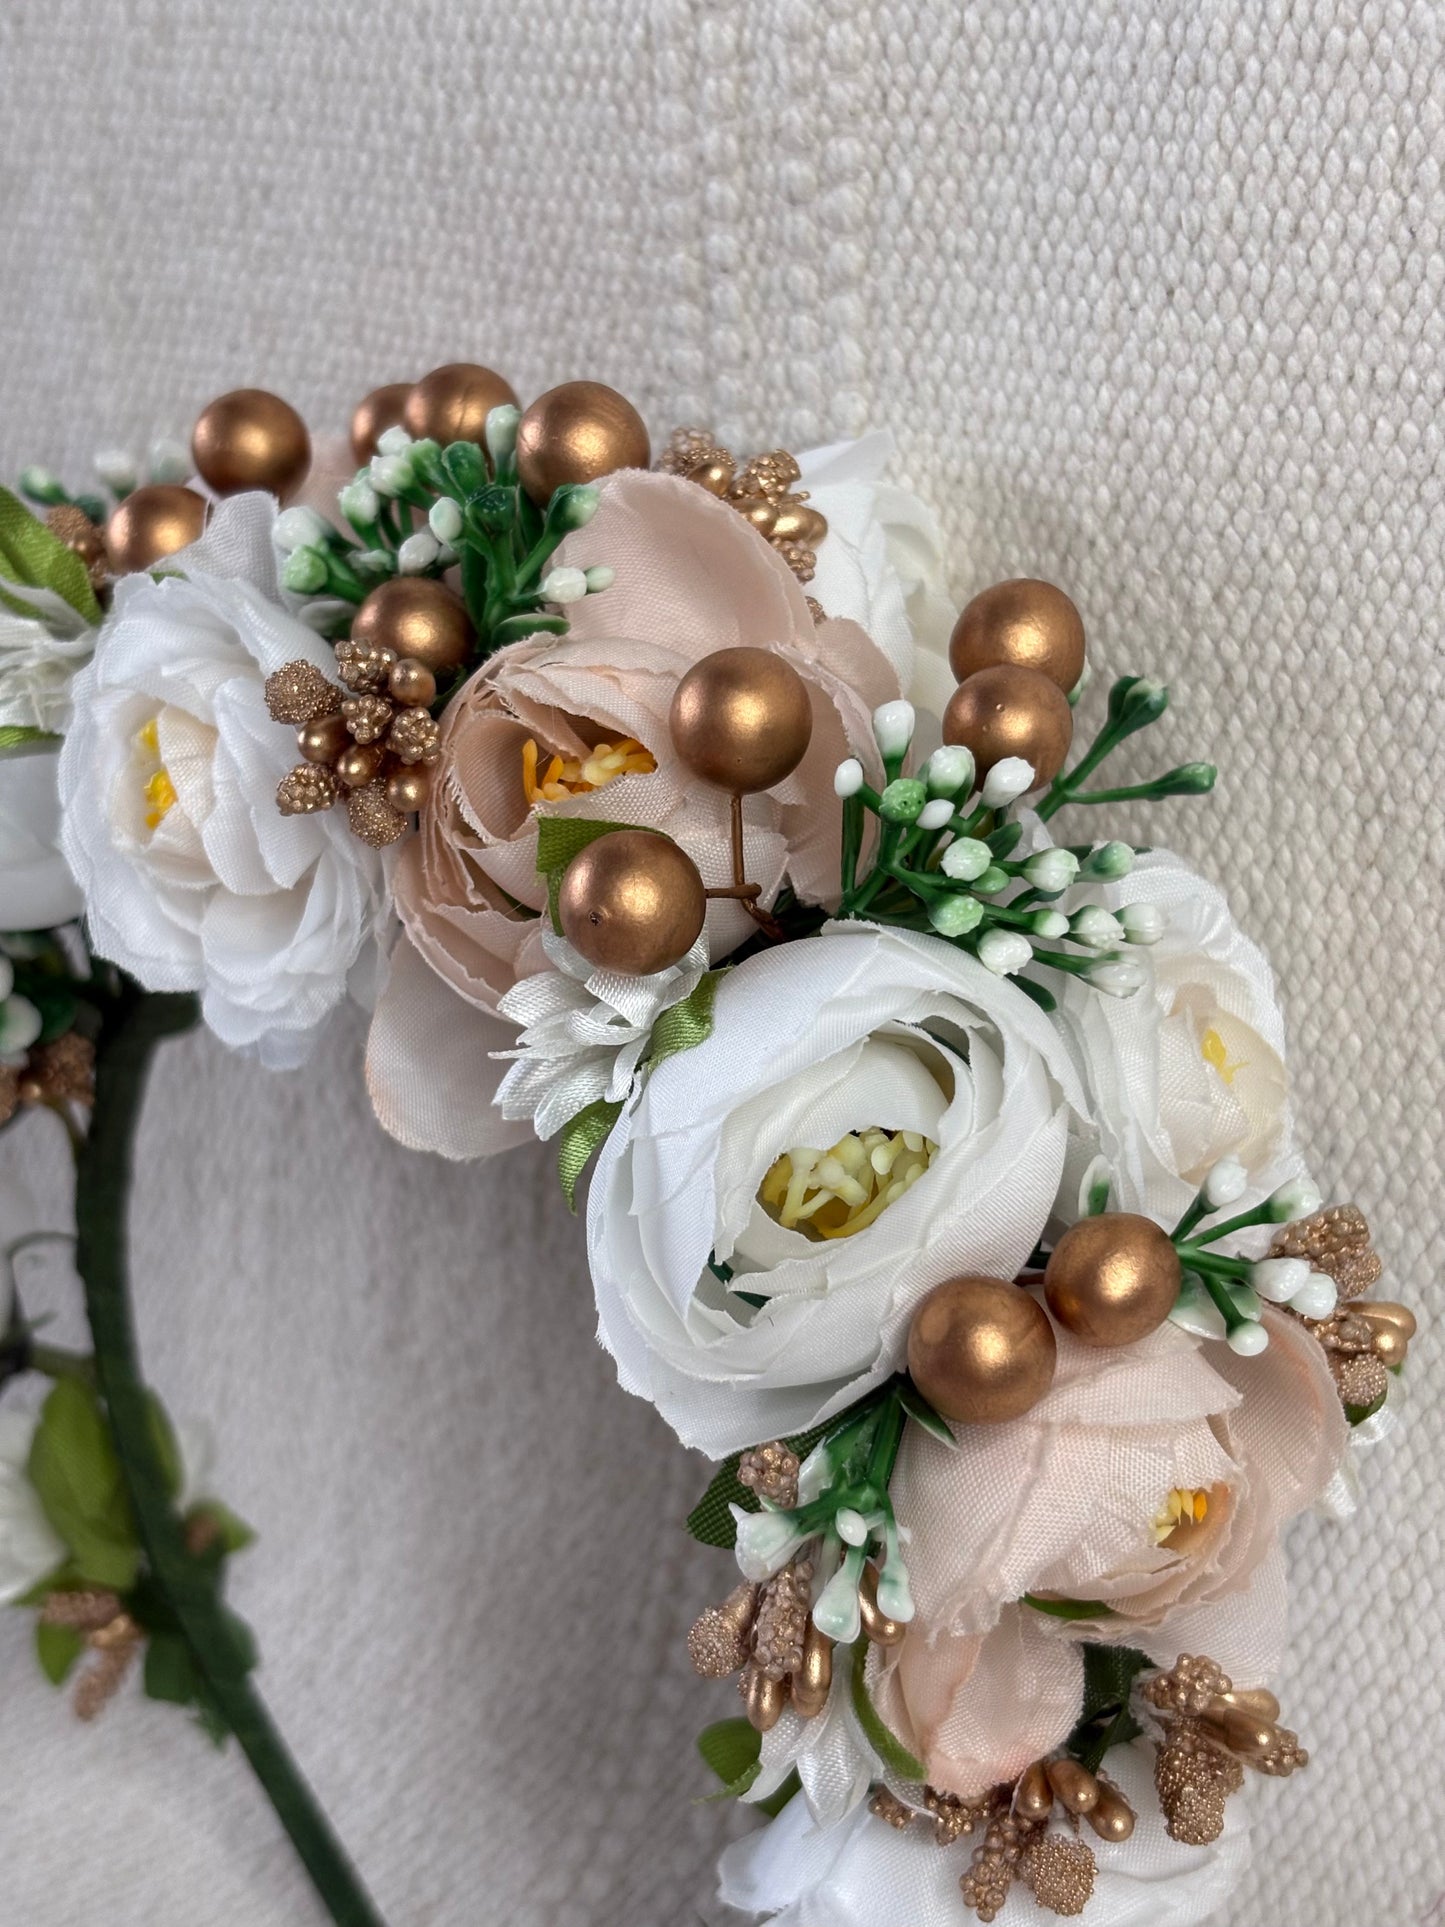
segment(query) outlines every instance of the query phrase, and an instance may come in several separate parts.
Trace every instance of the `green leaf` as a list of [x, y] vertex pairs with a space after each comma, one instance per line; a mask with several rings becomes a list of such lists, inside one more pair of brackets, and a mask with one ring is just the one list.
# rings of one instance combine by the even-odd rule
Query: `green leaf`
[[82, 1634], [72, 1627], [48, 1624], [43, 1621], [37, 1621], [35, 1632], [36, 1653], [41, 1669], [51, 1684], [58, 1687], [63, 1684], [84, 1650], [85, 1643]]
[[718, 970], [705, 973], [688, 997], [664, 1010], [653, 1027], [648, 1062], [654, 1068], [669, 1057], [703, 1043], [712, 1032], [717, 988], [724, 973]]
[[36, 728], [23, 725], [0, 725], [0, 754], [33, 745], [58, 746], [62, 740], [61, 736]]
[[756, 1810], [774, 1819], [796, 1794], [801, 1791], [801, 1779], [796, 1767], [771, 1795], [755, 1803]]
[[179, 1635], [166, 1633], [152, 1636], [147, 1645], [143, 1679], [145, 1693], [151, 1699], [169, 1704], [191, 1705], [197, 1697], [197, 1677], [189, 1648]]
[[1015, 820], [1003, 824], [989, 834], [985, 840], [994, 857], [1001, 860], [1009, 856], [1019, 843], [1023, 834], [1023, 825]]
[[596, 1099], [570, 1120], [559, 1133], [558, 1174], [569, 1210], [576, 1213], [576, 1187], [587, 1164], [613, 1129], [623, 1110], [623, 1100]]
[[1056, 996], [1043, 985], [1022, 975], [1017, 975], [1010, 980], [1047, 1014], [1053, 1014], [1058, 1008]]
[[1084, 1687], [1081, 1716], [1067, 1742], [1068, 1750], [1092, 1771], [1097, 1769], [1109, 1749], [1137, 1737], [1143, 1730], [1130, 1711], [1130, 1700], [1135, 1678], [1154, 1664], [1145, 1653], [1128, 1647], [1083, 1643], [1080, 1648], [1084, 1666]]
[[69, 1549], [76, 1566], [91, 1583], [125, 1593], [133, 1585], [139, 1565], [139, 1548], [117, 1456], [97, 1394], [73, 1378], [59, 1381], [47, 1397], [30, 1449], [28, 1473], [50, 1524]]
[[903, 1379], [896, 1386], [898, 1398], [906, 1413], [931, 1436], [951, 1449], [958, 1450], [958, 1443], [945, 1420], [909, 1379]]
[[83, 561], [26, 508], [16, 495], [0, 486], [0, 571], [12, 582], [51, 590], [65, 600], [88, 624], [97, 625], [103, 617]]
[[1115, 1617], [1114, 1610], [1101, 1602], [1046, 1598], [1027, 1593], [1023, 1597], [1023, 1602], [1041, 1613], [1066, 1621], [1092, 1620]]
[[851, 1694], [854, 1711], [869, 1743], [888, 1769], [903, 1780], [922, 1784], [928, 1779], [927, 1768], [903, 1745], [882, 1720], [868, 1694], [865, 1675], [869, 1642], [861, 1637], [854, 1645], [851, 1679]]
[[754, 1778], [760, 1767], [761, 1736], [744, 1717], [733, 1717], [710, 1725], [696, 1738], [697, 1749], [706, 1764], [728, 1791], [752, 1768]]
[[495, 648], [503, 647], [537, 633], [561, 635], [568, 631], [569, 625], [567, 618], [558, 614], [530, 611], [510, 616], [497, 623], [492, 632], [491, 641]]
[[463, 502], [489, 486], [490, 480], [480, 446], [470, 442], [455, 442], [445, 447], [440, 458], [442, 471]]
[[245, 1550], [256, 1541], [256, 1531], [227, 1506], [218, 1501], [208, 1499], [197, 1504], [186, 1514], [186, 1523], [201, 1522], [210, 1527], [220, 1548], [225, 1556], [231, 1556]]

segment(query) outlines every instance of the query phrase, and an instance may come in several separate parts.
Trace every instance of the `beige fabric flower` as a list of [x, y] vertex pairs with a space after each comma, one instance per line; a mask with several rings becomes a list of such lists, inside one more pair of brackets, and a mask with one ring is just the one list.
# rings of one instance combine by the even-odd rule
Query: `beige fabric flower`
[[[461, 1001], [455, 1024], [467, 1024], [466, 1008], [490, 1014], [519, 979], [549, 967], [541, 942], [547, 890], [536, 868], [538, 814], [624, 822], [663, 830], [689, 852], [708, 886], [730, 883], [729, 797], [694, 778], [673, 752], [667, 721], [676, 684], [697, 661], [720, 649], [742, 645], [774, 649], [800, 671], [812, 696], [814, 731], [804, 762], [778, 789], [745, 802], [745, 867], [770, 904], [786, 877], [804, 900], [836, 901], [841, 810], [831, 784], [837, 763], [853, 754], [878, 777], [871, 709], [899, 694], [896, 672], [856, 622], [835, 619], [814, 625], [802, 591], [782, 560], [733, 509], [694, 484], [663, 474], [624, 470], [604, 482], [597, 516], [558, 551], [558, 566], [613, 568], [614, 586], [571, 606], [569, 634], [532, 638], [503, 650], [471, 679], [443, 714], [440, 764], [431, 801], [396, 867], [396, 901], [409, 943]], [[415, 1076], [414, 1025], [400, 1004], [410, 969], [394, 973], [374, 1021], [367, 1072], [379, 1115], [388, 1128], [412, 1106], [396, 1078], [403, 1056]], [[543, 773], [554, 756], [584, 766], [598, 744], [640, 744], [652, 769], [632, 768], [598, 787], [537, 802], [529, 798], [524, 757], [530, 740]], [[430, 1143], [409, 1123], [398, 1132], [406, 1141], [459, 1157], [488, 1151], [500, 1121], [474, 1117], [449, 1123]], [[737, 903], [717, 902], [709, 908], [706, 933], [714, 962], [736, 947], [754, 927]], [[455, 1042], [450, 1022], [436, 1027], [435, 1050], [445, 1054]], [[492, 1092], [485, 1088], [475, 1102], [485, 1112]]]
[[[1208, 1652], [1241, 1684], [1262, 1682], [1276, 1669], [1283, 1646], [1285, 1601], [1279, 1539], [1282, 1523], [1322, 1495], [1344, 1454], [1347, 1432], [1320, 1348], [1296, 1321], [1267, 1310], [1270, 1347], [1256, 1358], [1240, 1358], [1222, 1344], [1203, 1345], [1170, 1325], [1127, 1350], [1092, 1351], [1060, 1331], [1057, 1378], [1048, 1396], [1025, 1417], [1002, 1426], [957, 1428], [962, 1448], [953, 1453], [915, 1426], [909, 1430], [891, 1489], [900, 1521], [914, 1531], [907, 1560], [918, 1614], [880, 1689], [880, 1708], [904, 1738], [917, 1737], [935, 1782], [968, 1793], [969, 1763], [987, 1755], [975, 1673], [993, 1631], [1017, 1611], [1034, 1622], [1019, 1658], [1026, 1701], [1035, 1642], [1099, 1641], [1134, 1645], [1168, 1666], [1184, 1651]], [[1062, 1620], [1014, 1603], [1027, 1594], [1106, 1606], [1097, 1618]], [[1170, 1495], [1181, 1490], [1205, 1496], [1199, 1521], [1160, 1537]], [[1002, 1709], [995, 1754], [1001, 1758], [1016, 1739]]]

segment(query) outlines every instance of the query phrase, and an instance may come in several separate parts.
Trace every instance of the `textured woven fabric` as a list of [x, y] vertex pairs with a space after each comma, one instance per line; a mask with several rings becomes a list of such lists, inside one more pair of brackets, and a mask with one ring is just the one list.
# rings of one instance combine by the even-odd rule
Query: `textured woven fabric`
[[[1213, 803], [1163, 805], [1149, 825], [1221, 879], [1282, 976], [1307, 1148], [1377, 1222], [1393, 1293], [1441, 1311], [1442, 821], [1442, 386], [1445, 382], [1445, 24], [1432, 0], [892, 2], [605, 0], [440, 7], [361, 0], [31, 0], [0, 12], [0, 462], [81, 466], [94, 447], [180, 429], [218, 389], [259, 381], [333, 424], [366, 388], [465, 355], [503, 367], [524, 393], [584, 373], [633, 394], [658, 432], [697, 419], [751, 449], [893, 427], [900, 468], [945, 518], [957, 595], [1025, 570], [1066, 583], [1086, 613], [1097, 668], [1168, 675], [1180, 713], [1144, 761], [1215, 757], [1225, 772]], [[697, 1606], [728, 1589], [727, 1565], [678, 1529], [702, 1478], [596, 1349], [581, 1246], [540, 1149], [482, 1170], [423, 1161], [382, 1138], [366, 1113], [359, 1024], [342, 1022], [303, 1076], [282, 1082], [198, 1039], [168, 1051], [146, 1120], [136, 1233], [142, 1338], [165, 1396], [216, 1421], [226, 1491], [263, 1529], [236, 1582], [265, 1650], [264, 1686], [397, 1927], [650, 1927], [715, 1919], [710, 1862], [735, 1819], [690, 1803], [689, 1735], [731, 1702], [689, 1676], [682, 1638]], [[1445, 1861], [1418, 1787], [1442, 1728], [1439, 1339], [1427, 1325], [1412, 1363], [1413, 1419], [1369, 1464], [1357, 1520], [1293, 1529], [1296, 1642], [1281, 1689], [1320, 1767], [1286, 1786], [1255, 1786], [1256, 1864], [1221, 1920], [1369, 1927], [1439, 1918]], [[316, 1917], [243, 1767], [139, 1701], [82, 1730], [31, 1670], [20, 1623], [0, 1623], [0, 1916], [17, 1927], [287, 1925]], [[60, 1143], [33, 1120], [3, 1147], [60, 1204]]]

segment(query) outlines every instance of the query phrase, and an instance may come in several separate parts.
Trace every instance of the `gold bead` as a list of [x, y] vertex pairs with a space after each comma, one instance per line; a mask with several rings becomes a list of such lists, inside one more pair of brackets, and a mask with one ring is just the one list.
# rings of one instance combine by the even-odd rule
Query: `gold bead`
[[1373, 1328], [1373, 1352], [1387, 1370], [1396, 1370], [1406, 1362], [1408, 1349], [1408, 1341], [1400, 1330], [1390, 1325], [1382, 1323]]
[[801, 762], [812, 736], [812, 709], [807, 687], [795, 669], [774, 651], [753, 647], [734, 647], [708, 654], [683, 677], [675, 692], [670, 715], [671, 737], [680, 759], [700, 778], [737, 795], [765, 791], [785, 779]]
[[465, 663], [475, 638], [465, 607], [458, 596], [439, 582], [420, 577], [395, 577], [372, 590], [359, 607], [351, 625], [351, 642], [393, 650], [398, 657], [413, 659], [437, 674], [455, 670]]
[[744, 1680], [746, 1718], [756, 1731], [764, 1734], [773, 1727], [781, 1716], [787, 1697], [787, 1682], [772, 1679], [755, 1667], [750, 1666]]
[[350, 425], [350, 443], [353, 456], [358, 465], [368, 463], [376, 453], [380, 436], [390, 428], [402, 424], [406, 405], [413, 390], [413, 383], [401, 382], [382, 385], [366, 395], [353, 412]]
[[730, 457], [722, 453], [717, 453], [710, 459], [687, 471], [687, 479], [697, 483], [715, 495], [721, 497], [726, 495], [734, 477], [735, 465]]
[[392, 665], [387, 679], [390, 695], [401, 705], [428, 707], [435, 701], [437, 691], [436, 674], [425, 664], [412, 658], [404, 658]]
[[769, 538], [778, 542], [793, 541], [813, 549], [826, 536], [828, 529], [827, 521], [820, 513], [796, 497], [787, 496], [777, 505]]
[[1224, 1706], [1217, 1709], [1213, 1708], [1202, 1717], [1201, 1724], [1205, 1732], [1221, 1741], [1235, 1754], [1248, 1758], [1268, 1754], [1278, 1742], [1278, 1729], [1273, 1721], [1239, 1706]]
[[1267, 1688], [1231, 1688], [1227, 1691], [1215, 1696], [1208, 1709], [1236, 1707], [1266, 1721], [1277, 1722], [1281, 1711], [1280, 1702], [1274, 1693]]
[[1391, 1301], [1359, 1300], [1351, 1304], [1350, 1311], [1368, 1322], [1377, 1335], [1384, 1330], [1393, 1330], [1406, 1345], [1417, 1333], [1417, 1320], [1412, 1311], [1405, 1305]]
[[122, 575], [145, 570], [196, 541], [203, 531], [207, 513], [207, 501], [196, 491], [178, 484], [150, 484], [134, 490], [111, 514], [106, 529], [106, 543], [114, 573]]
[[966, 1423], [999, 1423], [1018, 1417], [1040, 1402], [1052, 1384], [1056, 1361], [1056, 1341], [1048, 1316], [1028, 1292], [1012, 1283], [966, 1275], [935, 1287], [914, 1312], [908, 1339], [908, 1368], [921, 1393], [947, 1418]]
[[1122, 1794], [1108, 1782], [1099, 1782], [1099, 1793], [1097, 1802], [1087, 1815], [1088, 1824], [1097, 1836], [1105, 1841], [1122, 1842], [1131, 1838], [1137, 1820], [1134, 1811]]
[[395, 771], [386, 779], [385, 798], [392, 808], [403, 814], [416, 814], [425, 807], [433, 787], [433, 770], [426, 765], [410, 765]]
[[336, 757], [333, 767], [337, 778], [350, 789], [361, 789], [372, 783], [378, 775], [384, 756], [381, 745], [353, 743]]
[[192, 435], [192, 454], [198, 472], [217, 493], [226, 495], [252, 489], [264, 489], [284, 499], [299, 487], [311, 466], [311, 443], [305, 423], [295, 409], [279, 397], [261, 389], [239, 389], [218, 397], [201, 413]]
[[651, 456], [650, 438], [640, 414], [625, 397], [603, 383], [576, 380], [551, 389], [534, 401], [522, 415], [517, 438], [517, 463], [521, 484], [536, 503], [545, 503], [560, 485], [592, 482], [620, 468], [648, 468]]
[[1085, 662], [1085, 634], [1079, 611], [1069, 597], [1048, 582], [1024, 578], [998, 583], [980, 593], [964, 608], [954, 627], [949, 646], [950, 667], [959, 683], [984, 668], [1012, 663], [1043, 673], [1066, 694], [1078, 684]]
[[791, 1700], [796, 1710], [803, 1719], [813, 1718], [823, 1711], [829, 1699], [833, 1669], [833, 1642], [823, 1634], [809, 1616], [805, 1631], [802, 1664], [791, 1674]]
[[573, 857], [564, 874], [557, 904], [565, 938], [594, 966], [633, 975], [650, 975], [676, 964], [691, 948], [703, 928], [706, 904], [701, 878], [691, 858], [671, 839], [647, 830], [622, 830], [600, 836]]
[[309, 721], [298, 729], [297, 742], [301, 755], [310, 763], [330, 765], [348, 748], [351, 738], [345, 717], [338, 712]]
[[1134, 1344], [1163, 1324], [1175, 1305], [1182, 1281], [1181, 1261], [1166, 1232], [1151, 1220], [1132, 1213], [1107, 1212], [1075, 1223], [1062, 1237], [1050, 1257], [1045, 1272], [1045, 1297], [1055, 1319], [1085, 1344], [1102, 1347]]
[[980, 781], [999, 761], [1018, 756], [1034, 767], [1034, 789], [1050, 783], [1063, 767], [1072, 740], [1073, 712], [1059, 686], [1037, 670], [1013, 664], [1001, 664], [978, 671], [957, 687], [945, 710], [942, 736], [945, 744], [966, 746], [973, 753]]
[[1078, 1817], [1088, 1813], [1098, 1804], [1101, 1789], [1095, 1776], [1079, 1762], [1067, 1757], [1049, 1761], [1046, 1771], [1049, 1784], [1054, 1794], [1068, 1811]]
[[865, 1565], [859, 1587], [858, 1597], [863, 1632], [870, 1642], [881, 1647], [891, 1647], [901, 1643], [907, 1632], [906, 1624], [894, 1620], [884, 1613], [877, 1604], [878, 1568], [871, 1563]]
[[779, 513], [778, 505], [772, 498], [765, 496], [734, 498], [733, 506], [764, 537], [771, 538]]
[[430, 372], [411, 389], [405, 403], [403, 417], [405, 427], [417, 439], [433, 439], [444, 447], [453, 442], [483, 443], [486, 418], [493, 408], [505, 405], [516, 406], [519, 398], [504, 377], [479, 364], [456, 363], [444, 365]]
[[1016, 1785], [1013, 1798], [1013, 1810], [1031, 1819], [1047, 1819], [1053, 1808], [1054, 1792], [1049, 1780], [1047, 1761], [1036, 1761], [1024, 1771]]

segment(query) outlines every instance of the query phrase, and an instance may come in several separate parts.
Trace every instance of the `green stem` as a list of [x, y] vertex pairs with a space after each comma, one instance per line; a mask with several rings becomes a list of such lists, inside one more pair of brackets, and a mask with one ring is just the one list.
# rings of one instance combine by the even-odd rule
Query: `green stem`
[[85, 1356], [55, 1347], [32, 1343], [26, 1348], [25, 1363], [29, 1369], [53, 1380], [70, 1378], [88, 1386], [94, 1386], [96, 1376], [93, 1361]]
[[195, 1022], [194, 1000], [181, 996], [130, 995], [118, 1000], [107, 1020], [97, 1052], [93, 1124], [77, 1160], [77, 1260], [94, 1347], [96, 1373], [151, 1578], [171, 1608], [209, 1695], [240, 1744], [336, 1927], [382, 1927], [382, 1922], [249, 1679], [209, 1571], [188, 1554], [183, 1526], [169, 1499], [139, 1360], [129, 1296], [126, 1222], [136, 1132], [151, 1056], [159, 1043]]

